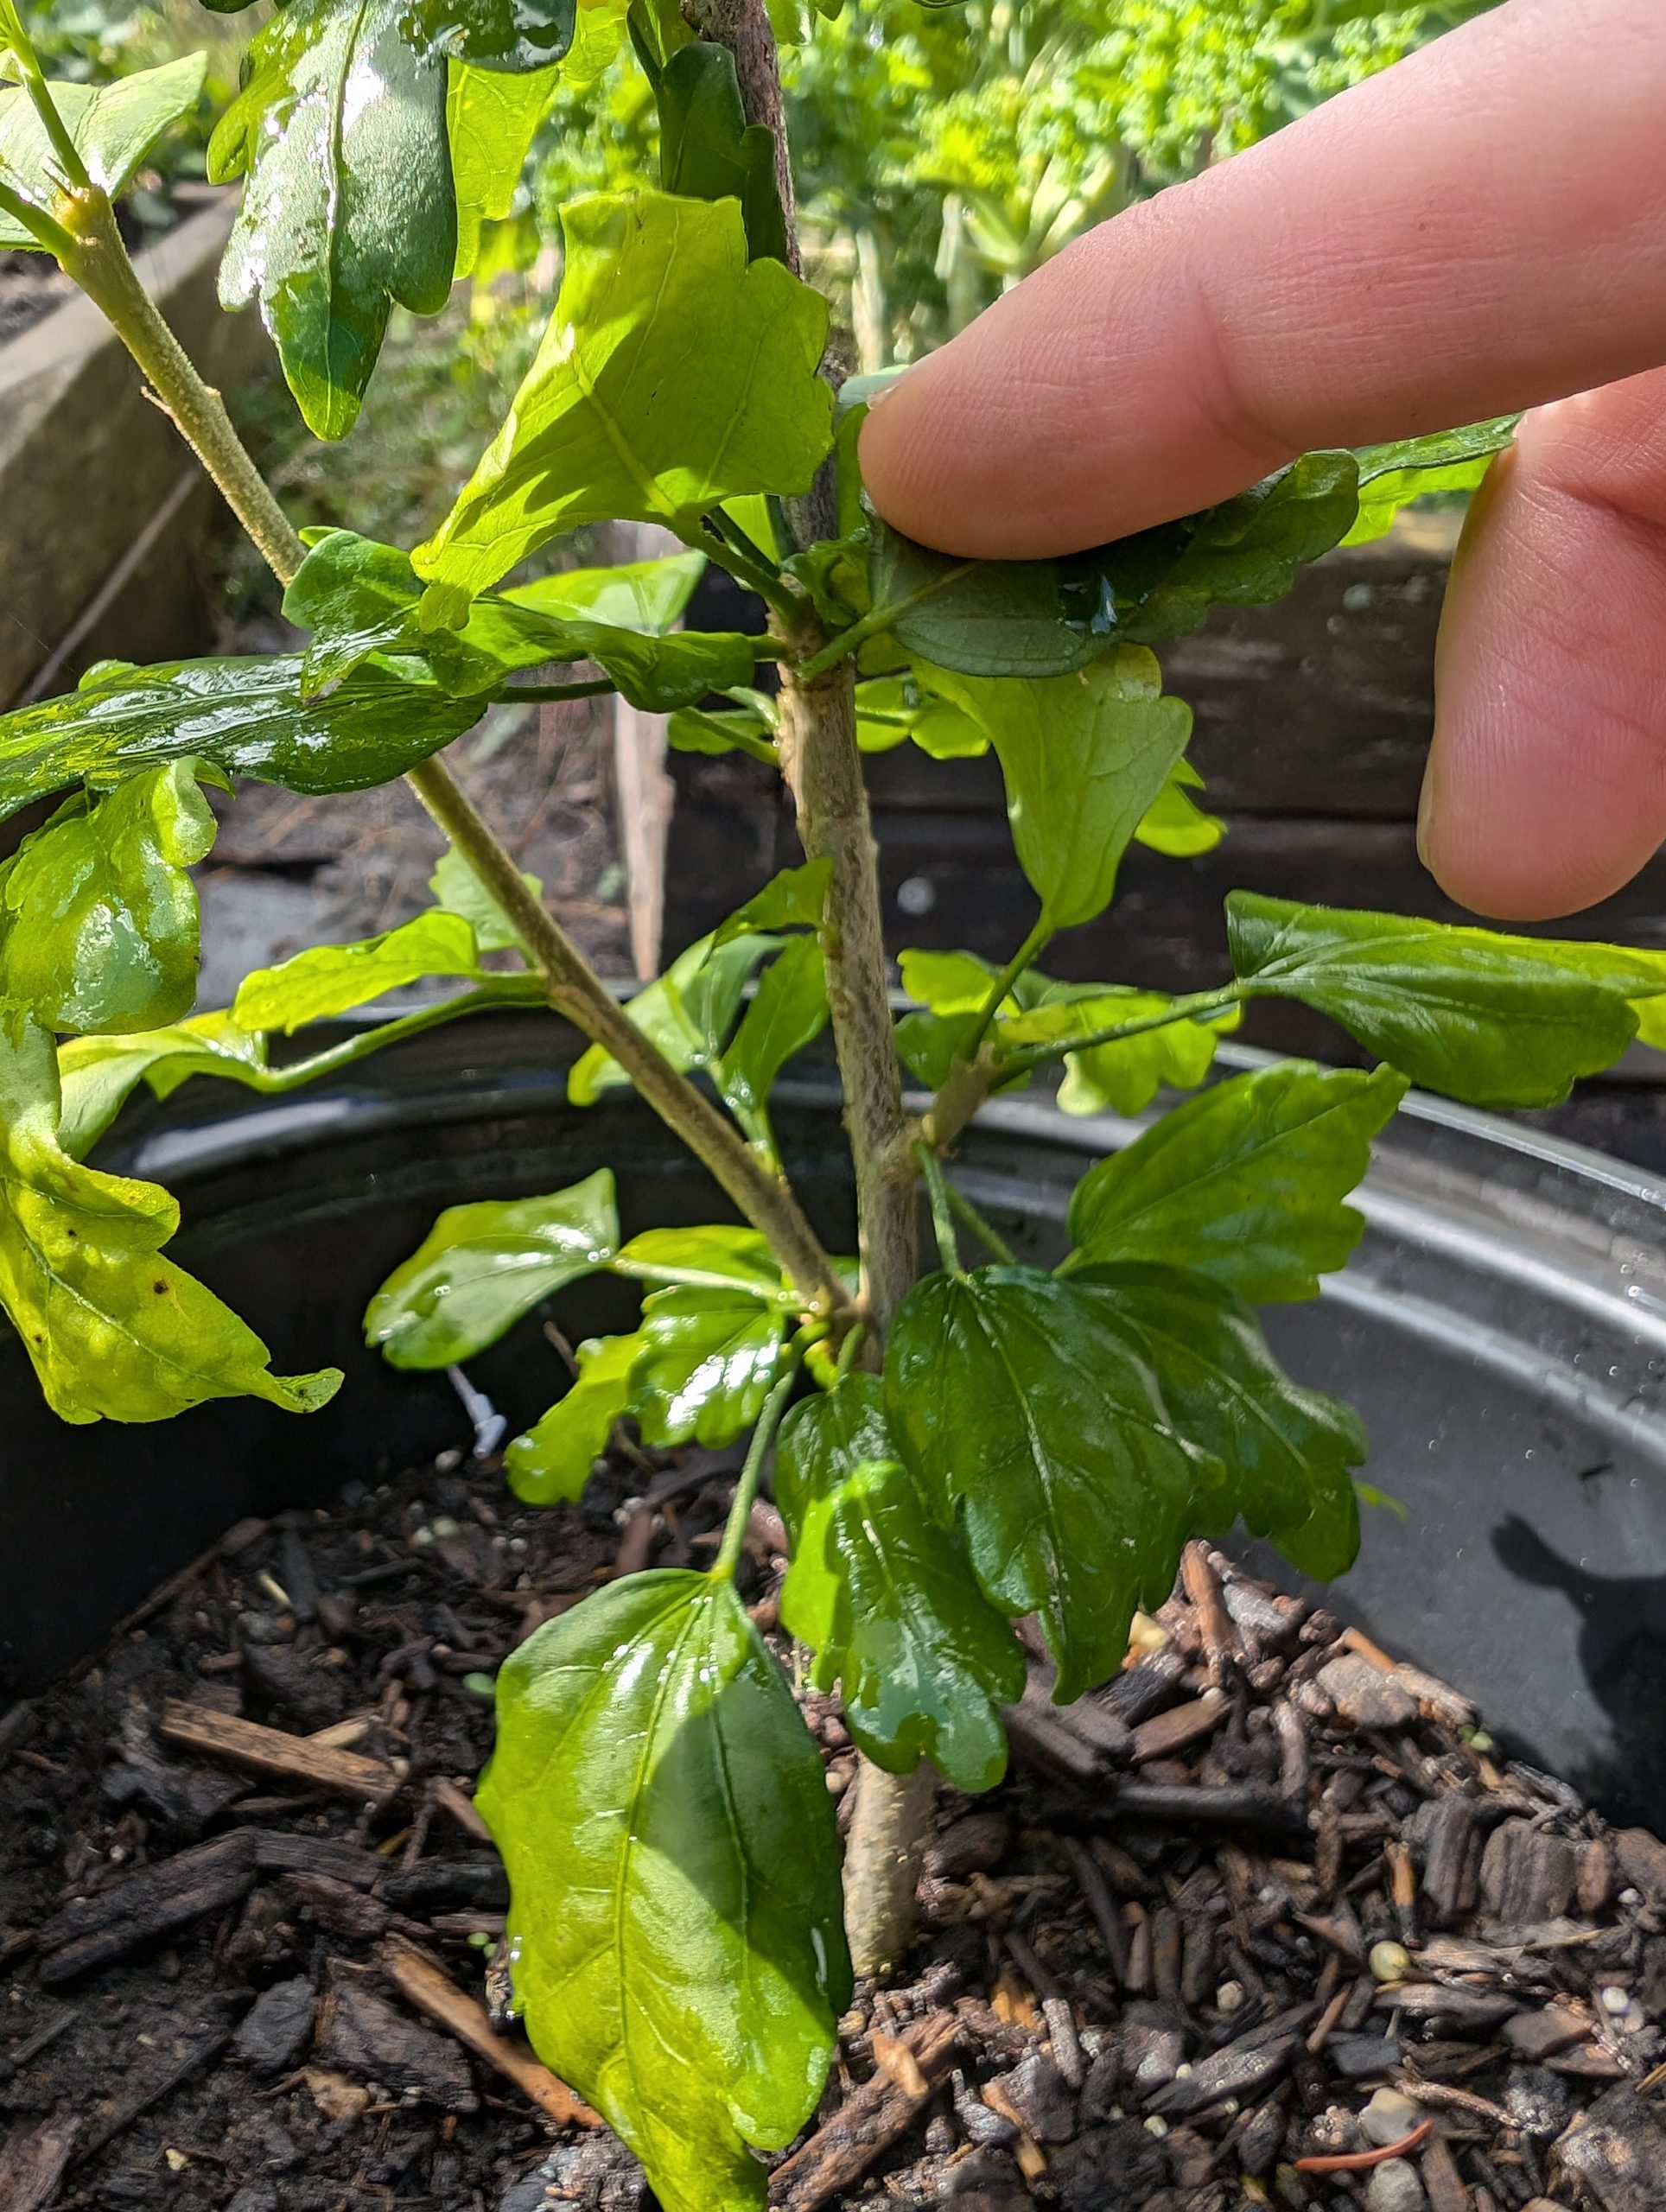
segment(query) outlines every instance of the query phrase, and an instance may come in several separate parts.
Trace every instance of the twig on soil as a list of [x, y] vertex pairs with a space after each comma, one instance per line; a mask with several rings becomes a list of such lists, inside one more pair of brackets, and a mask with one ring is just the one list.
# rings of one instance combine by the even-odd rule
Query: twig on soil
[[380, 1805], [397, 1793], [404, 1778], [394, 1765], [177, 1700], [166, 1702], [156, 1731], [164, 1741], [204, 1756], [222, 1759], [366, 1804]]
[[494, 2031], [483, 2008], [454, 1983], [436, 1961], [407, 1941], [391, 1936], [378, 1947], [376, 1961], [409, 2003], [514, 2084], [558, 2126], [600, 2126], [600, 2117], [535, 2057]]
[[790, 2155], [770, 2177], [769, 2197], [777, 2212], [815, 2212], [832, 2197], [854, 2190], [874, 2163], [916, 2120], [924, 2097], [946, 2078], [963, 2033], [962, 2023], [954, 2014], [938, 2012], [913, 2025], [899, 2041], [906, 2047], [926, 2088], [922, 2093], [899, 2083], [891, 2071], [882, 2070], [856, 2091], [809, 2141]]
[[1425, 2120], [1398, 2143], [1356, 2152], [1305, 2157], [1294, 2161], [1294, 2171], [1300, 2173], [1336, 2173], [1364, 2171], [1392, 2160], [1403, 2158], [1419, 2147], [1432, 2133], [1433, 2120]]

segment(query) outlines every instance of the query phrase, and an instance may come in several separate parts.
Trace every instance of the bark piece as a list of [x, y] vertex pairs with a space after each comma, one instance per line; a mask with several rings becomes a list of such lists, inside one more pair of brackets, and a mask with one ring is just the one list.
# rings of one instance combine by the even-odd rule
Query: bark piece
[[394, 1936], [381, 1947], [378, 1961], [404, 1999], [511, 2082], [559, 2125], [600, 2126], [599, 2116], [521, 2044], [495, 2031], [483, 2007], [452, 1982], [437, 1963], [412, 1944]]
[[1434, 1916], [1447, 1921], [1472, 1908], [1474, 1899], [1470, 1872], [1470, 1847], [1476, 1824], [1475, 1804], [1466, 1796], [1456, 1791], [1423, 1803], [1414, 1816], [1409, 1833], [1410, 1846], [1421, 1869], [1421, 1891]]
[[[924, 2101], [881, 2073], [860, 2088], [815, 2135], [775, 2169], [769, 2183], [770, 2202], [782, 2212], [813, 2212], [842, 2192], [853, 2191], [875, 2159], [913, 2123]], [[914, 2025], [903, 2037], [930, 2088], [946, 2080], [963, 2033], [962, 2023], [953, 2014], [938, 2013]]]
[[1656, 2103], [1627, 2086], [1606, 2094], [1555, 2142], [1555, 2156], [1564, 2173], [1572, 2177], [1601, 2212], [1657, 2212], [1666, 2202], [1666, 2127]]
[[52, 1988], [121, 1958], [165, 1935], [240, 1901], [254, 1885], [255, 1865], [252, 1842], [245, 1834], [233, 1834], [190, 1849], [156, 1866], [147, 1867], [94, 1897], [73, 1901], [38, 1932], [42, 1957], [37, 1971], [42, 1985]]
[[164, 1740], [206, 1757], [219, 1758], [359, 1803], [381, 1804], [398, 1789], [403, 1777], [388, 1763], [327, 1745], [179, 1700], [167, 1701], [157, 1730]]
[[1618, 1832], [1611, 1840], [1624, 1882], [1638, 1890], [1651, 1904], [1666, 1906], [1666, 1845], [1644, 1829], [1634, 1828]]
[[415, 2092], [449, 2113], [466, 2113], [478, 2110], [479, 2101], [466, 2060], [451, 2045], [369, 1989], [345, 1978], [326, 1997], [318, 2024], [317, 2049], [324, 2062], [363, 2082], [378, 2083], [397, 2095]]
[[54, 2202], [73, 2153], [81, 2125], [78, 2117], [54, 2117], [11, 2136], [0, 2149], [0, 2203], [10, 2212], [42, 2212]]
[[1535, 1927], [1561, 1916], [1572, 1901], [1578, 1877], [1579, 1855], [1572, 1844], [1519, 1819], [1503, 1821], [1488, 1838], [1481, 1865], [1482, 1898], [1491, 1917], [1510, 1928]]
[[232, 2039], [235, 2055], [258, 2074], [270, 2077], [288, 2072], [298, 2063], [311, 2037], [316, 2010], [316, 1995], [311, 1983], [301, 1977], [274, 1984], [257, 1999]]
[[1141, 1722], [1133, 1732], [1132, 1758], [1136, 1764], [1171, 1757], [1210, 1736], [1227, 1718], [1231, 1708], [1225, 1699], [1216, 1694], [1178, 1706]]
[[1417, 1701], [1393, 1674], [1386, 1673], [1355, 1652], [1348, 1652], [1331, 1661], [1319, 1669], [1317, 1678], [1319, 1687], [1346, 1720], [1358, 1727], [1390, 1730], [1409, 1726], [1417, 1717]]
[[1291, 2034], [1252, 2049], [1230, 2046], [1196, 2063], [1189, 2074], [1173, 2080], [1147, 2100], [1148, 2111], [1172, 2119], [1198, 2113], [1230, 2098], [1256, 2097], [1279, 2078], [1291, 2061], [1301, 2038]]

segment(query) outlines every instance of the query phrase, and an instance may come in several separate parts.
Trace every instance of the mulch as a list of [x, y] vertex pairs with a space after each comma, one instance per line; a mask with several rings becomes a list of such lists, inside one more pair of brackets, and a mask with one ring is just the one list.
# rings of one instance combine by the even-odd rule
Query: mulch
[[[922, 1878], [923, 1941], [901, 1986], [858, 1993], [822, 2109], [770, 2184], [781, 2212], [896, 2203], [979, 2212], [1243, 2212], [1266, 2206], [1392, 2212], [1648, 2212], [1666, 2203], [1666, 1847], [1642, 1831], [1614, 1832], [1561, 1782], [1503, 1758], [1462, 1697], [1198, 1546], [1119, 1677], [1070, 1713], [1050, 1706], [1042, 1661], [1011, 1721], [1014, 1769], [1002, 1789], [976, 1802], [945, 1792]], [[10, 2212], [165, 2206], [174, 2212], [633, 2212], [648, 2203], [635, 2161], [533, 2057], [506, 2014], [503, 1874], [469, 1797], [491, 1740], [490, 1675], [518, 1639], [619, 1571], [709, 1559], [727, 1505], [733, 1458], [701, 1452], [613, 1466], [577, 1508], [520, 1510], [492, 1465], [442, 1459], [320, 1512], [243, 1524], [162, 1590], [73, 1678], [0, 1720], [0, 2203]], [[742, 1592], [775, 1636], [780, 1523], [761, 1503], [750, 1527]], [[855, 1763], [834, 1700], [810, 1694], [804, 1710], [843, 1804]]]

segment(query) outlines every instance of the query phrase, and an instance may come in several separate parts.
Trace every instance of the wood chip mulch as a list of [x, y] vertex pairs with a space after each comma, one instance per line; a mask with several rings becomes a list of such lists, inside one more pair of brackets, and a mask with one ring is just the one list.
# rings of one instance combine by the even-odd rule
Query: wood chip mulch
[[[1666, 2205], [1666, 1847], [1643, 1831], [1614, 1832], [1561, 1783], [1502, 1758], [1456, 1694], [1199, 1547], [1117, 1679], [1069, 1714], [1050, 1706], [1042, 1662], [1012, 1719], [1013, 1777], [985, 1800], [945, 1796], [922, 1878], [923, 1941], [903, 1986], [858, 1994], [821, 2113], [771, 2179], [780, 2212], [943, 2203], [963, 2212], [1242, 2212], [1267, 2205], [1340, 2212], [1657, 2212]], [[734, 1460], [707, 1453], [614, 1469], [578, 1509], [522, 1510], [495, 1472], [453, 1455], [321, 1512], [242, 1524], [119, 1630], [97, 1660], [42, 1699], [0, 1712], [0, 2204], [9, 2212], [156, 2206], [175, 2212], [635, 2212], [652, 2204], [629, 2154], [534, 2057], [504, 2012], [502, 1872], [470, 1798], [491, 1739], [490, 1674], [523, 1635], [620, 1570], [710, 1557]], [[754, 1515], [743, 1588], [773, 1634], [782, 1532], [766, 1503]], [[855, 1764], [834, 1700], [808, 1694], [804, 1704], [842, 1801]]]

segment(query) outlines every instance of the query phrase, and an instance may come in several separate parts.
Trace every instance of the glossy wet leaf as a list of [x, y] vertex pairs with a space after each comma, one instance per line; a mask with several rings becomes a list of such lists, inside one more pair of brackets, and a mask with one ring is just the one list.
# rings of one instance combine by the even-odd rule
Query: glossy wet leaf
[[60, 1090], [60, 1144], [72, 1160], [83, 1160], [142, 1080], [164, 1098], [193, 1074], [216, 1075], [259, 1088], [267, 1065], [265, 1039], [240, 1029], [228, 1012], [217, 1011], [136, 1034], [73, 1037], [60, 1044], [58, 1054]]
[[455, 274], [459, 279], [473, 274], [478, 263], [485, 226], [506, 219], [512, 210], [538, 124], [555, 94], [562, 73], [556, 65], [525, 73], [512, 73], [454, 61], [448, 73], [447, 132], [456, 205], [457, 232]]
[[462, 1362], [499, 1339], [525, 1314], [571, 1281], [607, 1266], [620, 1242], [613, 1175], [605, 1168], [548, 1197], [461, 1205], [443, 1211], [417, 1250], [389, 1276], [370, 1303], [366, 1317], [366, 1340], [397, 1369], [436, 1369]]
[[1225, 834], [1225, 823], [1202, 810], [1190, 794], [1202, 787], [1203, 779], [1182, 759], [1133, 832], [1135, 842], [1170, 857], [1192, 858], [1216, 849]]
[[159, 762], [204, 759], [226, 773], [245, 775], [309, 795], [366, 788], [391, 781], [448, 745], [480, 717], [480, 702], [453, 698], [426, 680], [406, 680], [375, 664], [359, 669], [327, 696], [309, 701], [302, 696], [300, 657], [278, 655], [177, 662], [143, 668], [108, 661], [92, 669], [75, 691], [0, 716], [0, 819], [31, 801], [82, 781], [105, 788]]
[[1364, 1461], [1368, 1446], [1363, 1426], [1352, 1407], [1294, 1382], [1276, 1363], [1252, 1311], [1227, 1287], [1195, 1272], [1157, 1264], [1132, 1263], [1082, 1270], [1071, 1282], [1110, 1304], [1135, 1335], [1156, 1377], [1163, 1402], [1180, 1433], [1215, 1456], [1229, 1473], [1231, 1506], [1255, 1535], [1270, 1540], [1299, 1570], [1322, 1580], [1332, 1580], [1352, 1564], [1359, 1542], [1358, 1505], [1350, 1470]]
[[[692, 588], [687, 560], [573, 573], [513, 593], [459, 600], [457, 628], [435, 620], [436, 602], [445, 612], [443, 594], [427, 594], [405, 553], [344, 530], [322, 533], [284, 596], [286, 616], [312, 633], [305, 658], [304, 686], [309, 696], [338, 683], [377, 653], [421, 656], [444, 689], [465, 696], [499, 690], [515, 672], [550, 664], [594, 661], [633, 704], [662, 714], [754, 677], [756, 641], [734, 632], [663, 634], [664, 609], [680, 607]], [[616, 606], [623, 620], [603, 620], [589, 609]]]
[[617, 1272], [660, 1284], [736, 1292], [796, 1311], [801, 1301], [784, 1281], [780, 1266], [766, 1238], [757, 1230], [737, 1224], [721, 1224], [648, 1230], [639, 1233], [621, 1246], [614, 1262]]
[[266, 1347], [245, 1324], [162, 1252], [179, 1225], [178, 1205], [161, 1186], [94, 1171], [70, 1159], [60, 1141], [60, 1099], [55, 1055], [48, 1033], [14, 1016], [0, 1026], [0, 1301], [24, 1344], [50, 1408], [67, 1422], [162, 1421], [208, 1400], [247, 1395], [296, 1413], [314, 1410], [331, 1398], [342, 1378], [337, 1370], [289, 1377], [272, 1375]]
[[178, 763], [141, 772], [98, 800], [73, 800], [0, 868], [0, 988], [13, 1007], [26, 1007], [48, 1028], [81, 1033], [117, 1033], [170, 1024], [188, 1014], [195, 998], [199, 959], [199, 909], [196, 888], [188, 871], [213, 847], [216, 824], [188, 764]]
[[764, 971], [732, 1041], [724, 1051], [718, 1072], [719, 1088], [737, 1116], [764, 1112], [775, 1081], [785, 1064], [814, 1041], [828, 1022], [830, 1011], [825, 960], [818, 938], [809, 935], [793, 939]]
[[960, 1543], [935, 1522], [913, 1475], [902, 1461], [885, 1414], [883, 1386], [879, 1377], [855, 1373], [789, 1415], [777, 1450], [776, 1497], [792, 1539], [792, 1561], [781, 1593], [782, 1624], [817, 1653], [812, 1681], [823, 1691], [841, 1684], [845, 1719], [860, 1750], [887, 1770], [907, 1773], [925, 1758], [958, 1789], [975, 1792], [993, 1787], [1004, 1773], [1008, 1749], [1000, 1709], [1021, 1697], [1027, 1675], [1022, 1652], [1002, 1616], [982, 1597]]
[[788, 238], [776, 181], [776, 140], [768, 126], [746, 122], [734, 56], [725, 45], [700, 40], [672, 54], [654, 85], [660, 119], [660, 182], [664, 192], [711, 200], [734, 198], [741, 204], [750, 257], [789, 263]]
[[730, 1444], [755, 1424], [776, 1375], [786, 1324], [781, 1307], [742, 1292], [725, 1289], [671, 1288], [653, 1293], [643, 1301], [640, 1348], [632, 1372], [630, 1403], [645, 1442], [658, 1449], [691, 1442], [715, 1448]]
[[643, 193], [582, 199], [563, 210], [566, 271], [548, 333], [506, 420], [441, 528], [416, 554], [419, 574], [472, 593], [486, 588], [551, 537], [589, 521], [624, 519], [684, 524], [734, 493], [805, 492], [831, 439], [831, 397], [816, 373], [825, 340], [828, 309], [817, 294], [771, 259], [750, 264], [740, 207]]
[[1071, 1263], [1154, 1260], [1202, 1271], [1252, 1303], [1306, 1299], [1317, 1294], [1319, 1275], [1344, 1266], [1364, 1230], [1363, 1217], [1344, 1201], [1370, 1166], [1370, 1142], [1392, 1115], [1408, 1087], [1404, 1077], [1388, 1067], [1370, 1072], [1322, 1070], [1308, 1062], [1291, 1061], [1229, 1079], [1175, 1109], [1123, 1149], [1095, 1164], [1078, 1184], [1071, 1201], [1068, 1229], [1078, 1250]]
[[536, 1632], [509, 1657], [498, 1675], [498, 1744], [476, 1797], [509, 1871], [517, 1997], [538, 2056], [591, 2101], [642, 2163], [664, 2212], [760, 2212], [767, 2177], [747, 2146], [777, 2150], [790, 2142], [817, 2106], [850, 1986], [841, 1915], [838, 1840], [820, 1759], [777, 1666], [729, 1583], [664, 1569], [619, 1580]]
[[232, 309], [256, 300], [306, 423], [319, 438], [340, 439], [354, 423], [396, 301], [417, 314], [435, 314], [447, 303], [457, 254], [457, 221], [446, 133], [447, 71], [442, 56], [420, 52], [406, 36], [407, 0], [289, 0], [252, 42], [242, 92], [221, 119], [209, 147], [210, 178], [222, 183], [247, 175], [243, 201], [220, 272], [220, 299]]
[[1360, 481], [1358, 518], [1344, 542], [1351, 545], [1384, 535], [1402, 507], [1415, 499], [1434, 493], [1470, 493], [1480, 484], [1496, 455], [1511, 443], [1520, 416], [1509, 416], [1457, 429], [1360, 449], [1357, 455]]
[[1191, 711], [1180, 700], [1163, 696], [1155, 657], [1141, 649], [1122, 647], [1073, 675], [1023, 680], [970, 677], [935, 670], [930, 682], [987, 731], [1002, 763], [1015, 852], [1042, 905], [1043, 919], [1055, 929], [1091, 920], [1110, 902], [1122, 853], [1180, 759], [1192, 728]]
[[1294, 998], [1339, 1021], [1358, 1042], [1420, 1084], [1474, 1104], [1494, 1107], [1546, 1106], [1566, 1098], [1574, 1081], [1612, 1066], [1636, 1036], [1638, 1019], [1627, 998], [1659, 988], [1662, 957], [1619, 948], [1527, 938], [1399, 916], [1303, 906], [1235, 892], [1225, 903], [1234, 971], [1258, 989]]
[[[100, 86], [58, 80], [50, 86], [54, 103], [92, 179], [113, 199], [120, 197], [150, 150], [173, 124], [194, 109], [201, 92], [208, 57], [198, 53]], [[0, 88], [0, 180], [32, 207], [48, 215], [65, 181], [59, 175], [60, 163], [25, 88], [9, 86]], [[38, 242], [26, 226], [0, 210], [0, 248], [36, 248]]]
[[403, 0], [398, 22], [405, 38], [421, 49], [496, 72], [533, 73], [561, 60], [573, 41], [578, 0]]
[[544, 1414], [530, 1431], [513, 1439], [505, 1451], [505, 1472], [512, 1489], [524, 1502], [542, 1506], [579, 1499], [629, 1402], [631, 1372], [641, 1345], [639, 1335], [590, 1339], [577, 1347], [578, 1374], [568, 1393]]
[[1030, 1268], [1000, 1266], [963, 1277], [929, 1275], [906, 1298], [887, 1341], [885, 1376], [887, 1413], [906, 1461], [945, 1526], [958, 1517], [978, 1583], [992, 1603], [1014, 1617], [1035, 1611], [1059, 1669], [1054, 1696], [1065, 1703], [1119, 1668], [1135, 1609], [1159, 1606], [1171, 1590], [1181, 1547], [1192, 1532], [1218, 1522], [1226, 1477], [1216, 1461], [1182, 1442], [1166, 1416], [1151, 1370], [1114, 1313], [1070, 1283]]
[[[747, 932], [716, 948], [709, 937], [696, 940], [662, 976], [637, 994], [626, 1005], [629, 1019], [683, 1071], [709, 1067], [718, 1058], [736, 1020], [747, 984], [760, 961], [780, 944], [779, 937]], [[574, 1104], [590, 1105], [605, 1090], [629, 1082], [623, 1067], [600, 1046], [593, 1046], [575, 1063], [568, 1079], [568, 1096]]]
[[[473, 931], [475, 944], [480, 952], [521, 948], [519, 938], [506, 914], [458, 849], [448, 847], [429, 880], [437, 906], [464, 919]], [[540, 878], [523, 870], [522, 880], [534, 898], [542, 899], [544, 887]]]
[[306, 1024], [334, 1017], [429, 977], [480, 979], [479, 949], [472, 924], [461, 914], [436, 909], [369, 940], [312, 947], [276, 967], [251, 971], [239, 986], [233, 1006], [234, 1019], [246, 1030], [291, 1033]]

